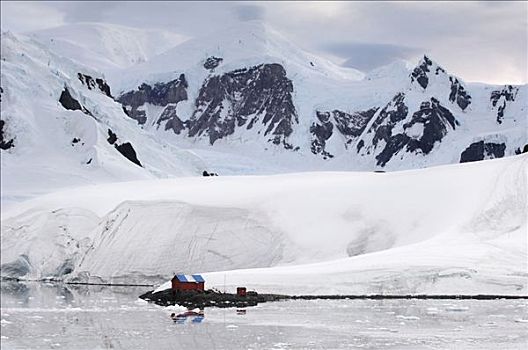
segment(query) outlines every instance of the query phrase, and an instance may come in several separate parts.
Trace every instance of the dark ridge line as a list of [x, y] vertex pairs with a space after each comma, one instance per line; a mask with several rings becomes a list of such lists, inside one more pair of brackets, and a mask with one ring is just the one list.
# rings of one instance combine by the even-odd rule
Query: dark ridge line
[[528, 295], [489, 295], [485, 294], [469, 295], [427, 295], [423, 294], [417, 295], [392, 295], [374, 294], [372, 295], [299, 295], [289, 296], [288, 298], [292, 300], [304, 300], [325, 299], [329, 300], [336, 299], [334, 300], [347, 299], [373, 299], [377, 300], [388, 299], [438, 299], [442, 300], [449, 299], [472, 300], [483, 300], [506, 299], [528, 299]]

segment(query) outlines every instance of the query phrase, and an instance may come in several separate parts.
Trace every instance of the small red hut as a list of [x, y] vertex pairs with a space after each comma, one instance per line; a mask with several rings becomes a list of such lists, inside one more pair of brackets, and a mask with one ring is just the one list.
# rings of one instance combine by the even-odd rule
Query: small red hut
[[172, 292], [183, 291], [188, 291], [192, 290], [197, 291], [204, 291], [204, 287], [205, 281], [201, 275], [186, 275], [176, 274], [171, 281], [172, 283]]

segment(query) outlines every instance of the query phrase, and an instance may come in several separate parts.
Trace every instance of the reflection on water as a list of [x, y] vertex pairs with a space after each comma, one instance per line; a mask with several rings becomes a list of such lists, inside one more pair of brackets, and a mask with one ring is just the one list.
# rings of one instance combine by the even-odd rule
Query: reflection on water
[[195, 311], [193, 310], [188, 310], [184, 312], [176, 315], [176, 313], [172, 313], [170, 316], [173, 321], [178, 324], [183, 324], [188, 320], [193, 323], [201, 323], [205, 317], [204, 310]]
[[383, 349], [450, 349], [454, 348], [473, 349], [525, 349], [528, 341], [528, 304], [526, 300], [498, 300], [494, 301], [450, 300], [306, 300], [266, 303], [246, 309], [227, 309], [209, 308], [205, 311], [171, 307], [166, 308], [147, 303], [136, 297], [149, 289], [138, 287], [116, 287], [30, 283], [1, 282], [1, 349], [186, 349], [348, 349], [352, 348]]

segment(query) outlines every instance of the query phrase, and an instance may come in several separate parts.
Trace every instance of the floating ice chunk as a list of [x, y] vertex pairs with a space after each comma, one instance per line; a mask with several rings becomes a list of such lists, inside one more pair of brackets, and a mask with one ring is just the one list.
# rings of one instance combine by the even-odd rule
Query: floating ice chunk
[[528, 319], [515, 319], [514, 322], [521, 323], [528, 323]]

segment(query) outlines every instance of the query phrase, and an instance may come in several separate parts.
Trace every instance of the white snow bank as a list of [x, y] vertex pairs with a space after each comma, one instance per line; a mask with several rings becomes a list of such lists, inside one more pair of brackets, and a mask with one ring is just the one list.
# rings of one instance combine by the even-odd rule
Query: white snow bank
[[[51, 268], [43, 269], [47, 248], [28, 248], [24, 241], [39, 239], [57, 240], [54, 225], [37, 225], [31, 215], [49, 215], [60, 208], [67, 216], [69, 208], [81, 208], [86, 218], [101, 217], [94, 229], [93, 219], [75, 236], [88, 238], [91, 242], [70, 253], [77, 263], [73, 275], [82, 280], [117, 282], [154, 282], [170, 278], [173, 274], [206, 272], [207, 287], [224, 287], [224, 277], [229, 288], [242, 285], [262, 291], [306, 293], [415, 292], [448, 293], [526, 293], [526, 175], [527, 155], [523, 155], [504, 159], [394, 173], [311, 173], [269, 176], [188, 178], [96, 185], [58, 192], [19, 204], [2, 214], [2, 264], [10, 264], [24, 254], [32, 267], [30, 275], [45, 277]], [[24, 220], [35, 225], [28, 233]]]

